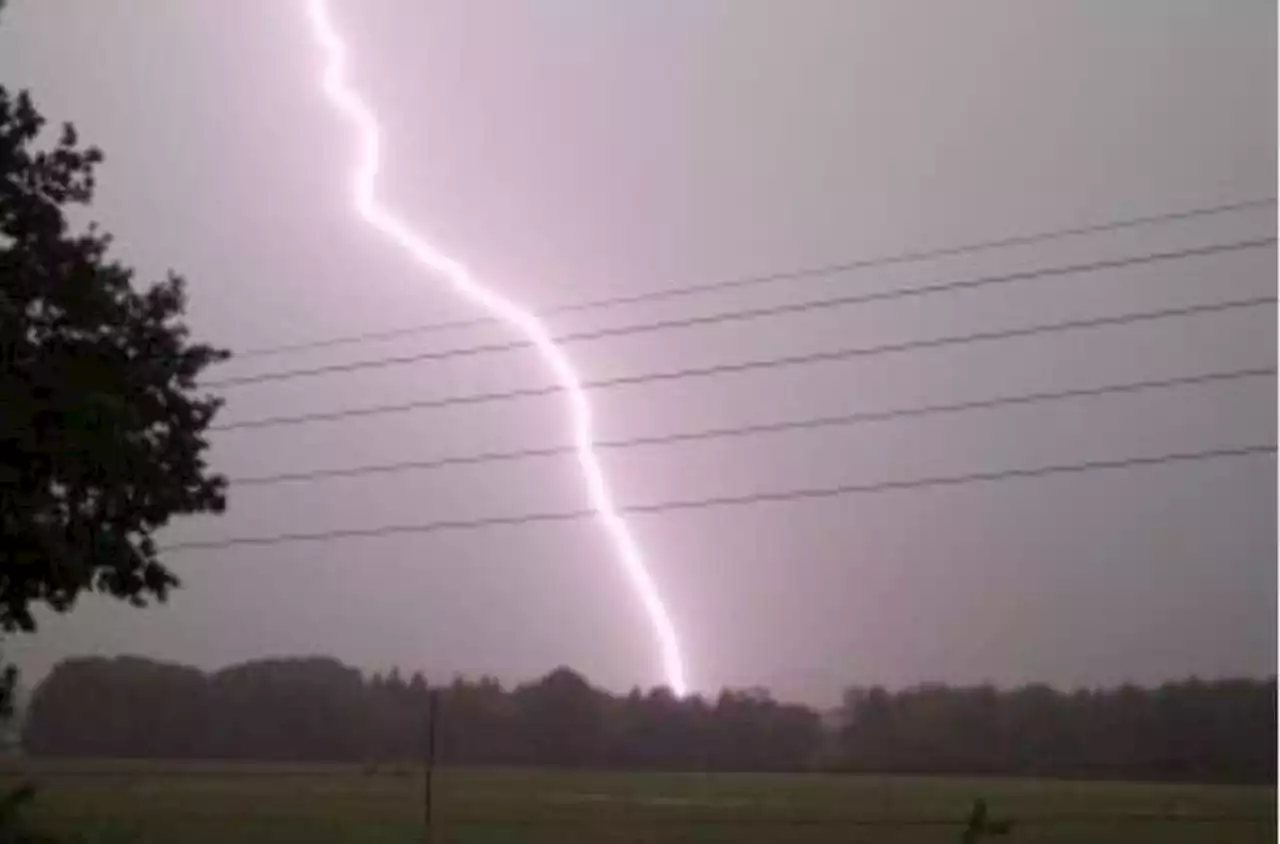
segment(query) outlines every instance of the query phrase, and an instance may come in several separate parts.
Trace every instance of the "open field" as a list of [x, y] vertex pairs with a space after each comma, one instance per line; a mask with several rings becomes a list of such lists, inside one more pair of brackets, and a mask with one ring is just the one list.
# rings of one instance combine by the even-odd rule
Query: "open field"
[[[851, 777], [815, 775], [584, 773], [505, 770], [445, 770], [436, 772], [436, 842], [796, 842], [803, 844], [822, 842], [958, 842], [974, 797], [986, 798], [993, 818], [1014, 820], [1010, 842], [1126, 842], [1271, 842], [1275, 840], [1275, 791], [1265, 788], [947, 778]], [[325, 844], [343, 842], [394, 844], [422, 841], [422, 772], [370, 775], [340, 767], [126, 762], [25, 762], [0, 768], [0, 779], [12, 783], [22, 774], [44, 786], [32, 815], [48, 828], [80, 831], [96, 842], [223, 844]]]

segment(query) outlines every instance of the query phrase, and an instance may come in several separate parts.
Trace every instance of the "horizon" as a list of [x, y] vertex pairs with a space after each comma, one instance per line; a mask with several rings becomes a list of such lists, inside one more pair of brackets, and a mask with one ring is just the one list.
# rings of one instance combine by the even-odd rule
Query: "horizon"
[[[267, 654], [210, 668], [184, 662], [153, 658], [142, 653], [68, 655], [37, 680], [29, 681], [24, 675], [19, 678], [20, 695], [25, 698], [61, 664], [80, 661], [137, 660], [163, 666], [196, 670], [207, 679], [229, 670], [256, 664], [314, 660], [335, 662], [344, 668], [357, 670], [366, 684], [378, 676], [384, 679], [394, 670], [406, 684], [419, 675], [430, 688], [443, 689], [457, 682], [476, 684], [486, 681], [496, 682], [505, 693], [540, 683], [559, 671], [567, 671], [583, 679], [593, 690], [615, 697], [625, 697], [637, 691], [646, 695], [658, 692], [673, 692], [663, 684], [649, 686], [635, 685], [624, 688], [607, 687], [569, 664], [558, 664], [528, 678], [516, 679], [461, 672], [433, 673], [424, 669], [395, 665], [372, 668], [350, 664], [328, 654]], [[924, 679], [900, 685], [891, 685], [854, 679], [848, 680], [835, 700], [819, 701], [778, 696], [768, 684], [754, 683], [710, 689], [690, 689], [684, 699], [694, 698], [713, 702], [717, 696], [727, 692], [763, 691], [780, 704], [801, 706], [825, 713], [839, 710], [843, 705], [843, 694], [850, 691], [880, 688], [892, 693], [908, 692], [932, 688], [959, 690], [993, 689], [998, 692], [1013, 692], [1041, 686], [1066, 695], [1078, 692], [1110, 692], [1130, 687], [1151, 691], [1170, 685], [1207, 684], [1242, 682], [1277, 682], [1278, 676], [1274, 670], [1271, 674], [1170, 677], [1154, 683], [1124, 681], [1112, 684], [1066, 686], [1048, 681], [1031, 680], [1012, 684], [1004, 684], [990, 680], [946, 681]]]

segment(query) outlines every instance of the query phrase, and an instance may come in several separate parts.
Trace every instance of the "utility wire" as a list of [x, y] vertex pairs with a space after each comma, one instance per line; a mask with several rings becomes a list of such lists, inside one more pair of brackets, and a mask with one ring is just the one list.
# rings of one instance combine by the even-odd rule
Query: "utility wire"
[[[1276, 197], [1265, 198], [1187, 209], [1175, 212], [1124, 218], [1076, 227], [1051, 230], [945, 247], [909, 251], [790, 271], [663, 288], [636, 294], [601, 298], [539, 309], [539, 315], [564, 313], [676, 298], [787, 281], [821, 277], [860, 270], [929, 260], [997, 249], [1014, 247], [1147, 225], [1180, 221], [1276, 205]], [[358, 333], [309, 341], [248, 349], [236, 352], [234, 359], [241, 360], [349, 344], [355, 344], [452, 329], [468, 328], [494, 323], [493, 318], [473, 318], [425, 324], [396, 329]]]
[[[1029, 393], [952, 403], [873, 411], [732, 427], [723, 427], [597, 442], [595, 448], [610, 449], [650, 446], [874, 423], [953, 413], [1141, 392], [1276, 375], [1276, 368], [1257, 368], [1048, 392]], [[229, 482], [235, 486], [260, 486], [412, 471], [428, 471], [450, 467], [569, 455], [576, 451], [572, 446], [554, 446], [506, 451], [496, 451], [415, 461], [402, 461], [343, 468], [330, 468], [235, 478]]]
[[[907, 298], [957, 292], [997, 285], [1075, 274], [1082, 274], [1157, 262], [1179, 260], [1275, 245], [1276, 236], [1171, 251], [1147, 253], [1135, 256], [908, 287], [805, 302], [776, 305], [681, 318], [644, 322], [563, 334], [552, 339], [558, 343], [585, 341], [612, 337], [695, 327]], [[403, 355], [230, 377], [204, 383], [206, 388], [223, 388], [443, 360], [489, 353], [509, 352], [529, 348], [527, 340], [483, 344]]]
[[[873, 356], [908, 351], [964, 345], [979, 342], [1004, 340], [1088, 328], [1122, 325], [1274, 304], [1276, 296], [1218, 302], [1141, 312], [1041, 324], [1024, 327], [811, 353], [609, 378], [581, 384], [585, 389], [606, 388], [719, 375]], [[212, 426], [210, 430], [220, 431], [269, 428], [384, 414], [554, 395], [562, 391], [559, 385], [419, 400], [411, 402], [245, 420]]]
[[[1153, 456], [1102, 460], [903, 480], [892, 480], [866, 484], [851, 484], [670, 501], [620, 508], [624, 514], [645, 515], [705, 509], [715, 507], [827, 499], [849, 495], [956, 486], [1107, 470], [1114, 470], [1215, 459], [1275, 453], [1275, 445], [1255, 445]], [[374, 527], [290, 533], [256, 537], [234, 537], [218, 540], [197, 540], [165, 546], [160, 551], [211, 550], [242, 546], [265, 546], [299, 542], [331, 541], [339, 539], [486, 529], [540, 523], [566, 522], [596, 517], [594, 510], [533, 513]]]

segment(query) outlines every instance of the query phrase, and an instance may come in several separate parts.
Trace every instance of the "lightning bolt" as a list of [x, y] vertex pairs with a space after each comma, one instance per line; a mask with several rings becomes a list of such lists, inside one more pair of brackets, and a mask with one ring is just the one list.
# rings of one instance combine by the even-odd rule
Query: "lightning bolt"
[[571, 409], [575, 451], [594, 511], [598, 514], [628, 578], [640, 600], [657, 636], [667, 686], [679, 697], [687, 693], [683, 660], [676, 631], [638, 546], [615, 505], [595, 450], [592, 410], [576, 370], [534, 312], [476, 281], [463, 263], [439, 251], [376, 199], [375, 185], [380, 166], [380, 126], [372, 110], [348, 84], [345, 77], [346, 47], [330, 18], [325, 0], [306, 0], [312, 31], [326, 58], [322, 86], [329, 101], [356, 127], [360, 140], [360, 157], [353, 178], [353, 198], [360, 217], [424, 268], [447, 279], [455, 291], [518, 330], [535, 347], [566, 394]]

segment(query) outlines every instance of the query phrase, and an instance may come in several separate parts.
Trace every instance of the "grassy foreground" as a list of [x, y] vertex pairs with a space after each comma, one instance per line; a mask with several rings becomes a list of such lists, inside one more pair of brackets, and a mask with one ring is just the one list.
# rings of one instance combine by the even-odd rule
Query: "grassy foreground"
[[[788, 775], [590, 774], [543, 771], [437, 770], [435, 842], [798, 842], [960, 842], [972, 800], [985, 797], [993, 818], [1014, 820], [1009, 842], [1127, 842], [1275, 842], [1276, 801], [1274, 789], [985, 779]], [[42, 784], [33, 815], [47, 828], [77, 831], [102, 844], [260, 844], [405, 844], [422, 841], [422, 771], [368, 775], [350, 768], [130, 762], [28, 762], [0, 767], [0, 780], [11, 782], [21, 775]]]

